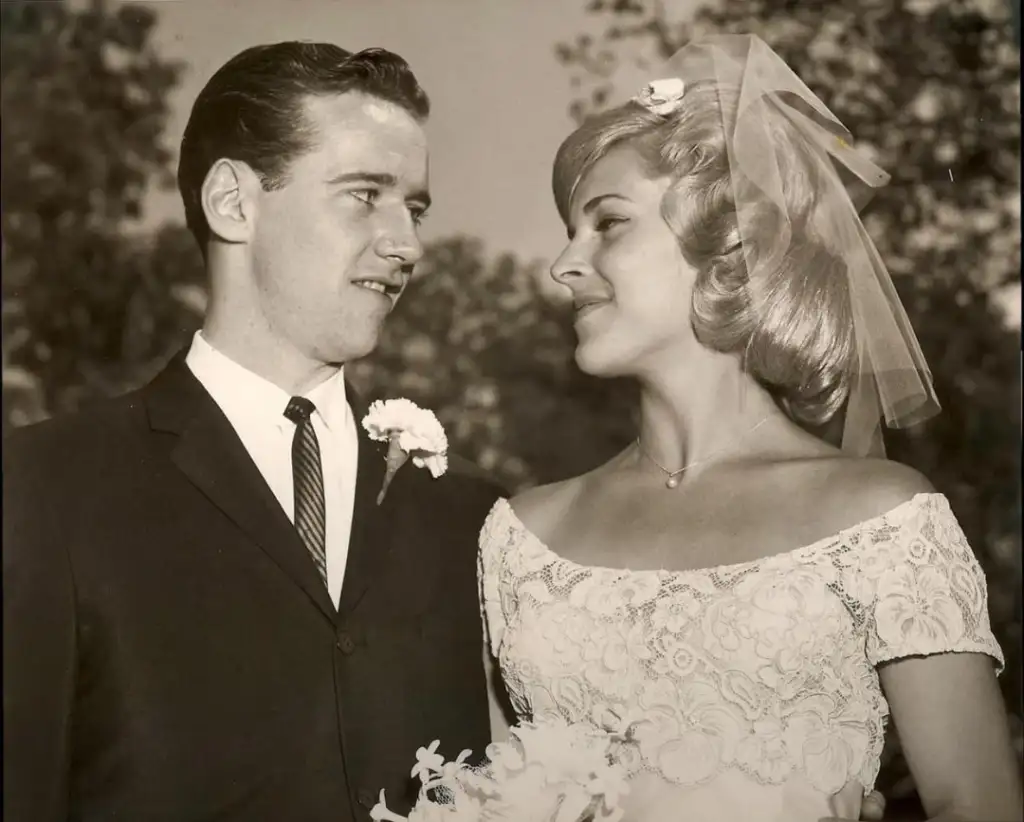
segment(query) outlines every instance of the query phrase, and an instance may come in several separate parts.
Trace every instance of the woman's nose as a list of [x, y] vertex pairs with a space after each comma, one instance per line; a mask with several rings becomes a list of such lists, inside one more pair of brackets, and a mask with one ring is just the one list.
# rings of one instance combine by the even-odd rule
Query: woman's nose
[[551, 266], [550, 271], [551, 278], [557, 283], [564, 286], [569, 286], [570, 281], [586, 275], [591, 269], [578, 248], [571, 241]]

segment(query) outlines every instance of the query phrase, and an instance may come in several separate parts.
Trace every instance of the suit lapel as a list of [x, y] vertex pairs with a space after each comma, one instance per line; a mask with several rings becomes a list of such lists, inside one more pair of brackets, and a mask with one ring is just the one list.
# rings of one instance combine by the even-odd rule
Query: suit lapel
[[366, 412], [366, 406], [349, 384], [345, 390], [355, 417], [358, 433], [358, 460], [352, 525], [348, 558], [339, 607], [339, 619], [345, 618], [356, 608], [371, 584], [385, 565], [392, 547], [392, 531], [390, 524], [395, 516], [394, 496], [399, 477], [395, 479], [383, 503], [379, 507], [375, 501], [384, 479], [386, 449], [385, 444], [370, 439], [360, 423]]
[[333, 619], [335, 612], [328, 593], [303, 543], [229, 422], [185, 364], [183, 355], [179, 355], [145, 392], [151, 425], [156, 429], [178, 434], [178, 440], [172, 451], [172, 460], [190, 481], [194, 484], [296, 583], [327, 616]]

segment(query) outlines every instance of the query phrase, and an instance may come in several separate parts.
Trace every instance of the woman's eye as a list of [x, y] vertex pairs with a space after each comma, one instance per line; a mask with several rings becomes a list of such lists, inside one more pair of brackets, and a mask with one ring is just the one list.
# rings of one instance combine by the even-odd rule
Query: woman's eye
[[617, 225], [626, 221], [625, 218], [614, 216], [608, 216], [600, 219], [595, 225], [596, 230], [601, 233], [605, 233]]

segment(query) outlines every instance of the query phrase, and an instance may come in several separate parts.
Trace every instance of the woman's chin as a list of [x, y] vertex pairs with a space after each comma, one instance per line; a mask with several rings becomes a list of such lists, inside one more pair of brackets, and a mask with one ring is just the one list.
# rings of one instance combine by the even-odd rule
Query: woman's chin
[[632, 375], [633, 371], [621, 357], [614, 356], [614, 352], [603, 350], [595, 345], [579, 344], [575, 351], [575, 361], [581, 372], [597, 378], [618, 378]]

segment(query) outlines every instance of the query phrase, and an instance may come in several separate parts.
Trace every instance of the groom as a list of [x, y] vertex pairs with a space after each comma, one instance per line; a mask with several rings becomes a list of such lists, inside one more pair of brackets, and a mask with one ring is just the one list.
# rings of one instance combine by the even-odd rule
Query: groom
[[499, 489], [454, 467], [437, 481], [410, 463], [400, 470], [379, 507], [385, 452], [360, 429], [365, 409], [342, 377], [344, 363], [370, 353], [422, 250], [416, 227], [429, 204], [426, 139], [427, 97], [402, 58], [378, 48], [352, 54], [332, 45], [290, 42], [248, 49], [216, 72], [195, 102], [181, 146], [179, 183], [189, 226], [203, 250], [211, 299], [202, 332], [148, 387], [80, 413], [16, 432], [4, 445], [4, 818], [10, 822], [244, 820], [248, 822], [363, 822], [383, 787], [393, 808], [406, 807], [416, 749], [438, 737], [448, 757], [466, 746], [480, 752], [490, 739], [475, 561], [477, 533]]

